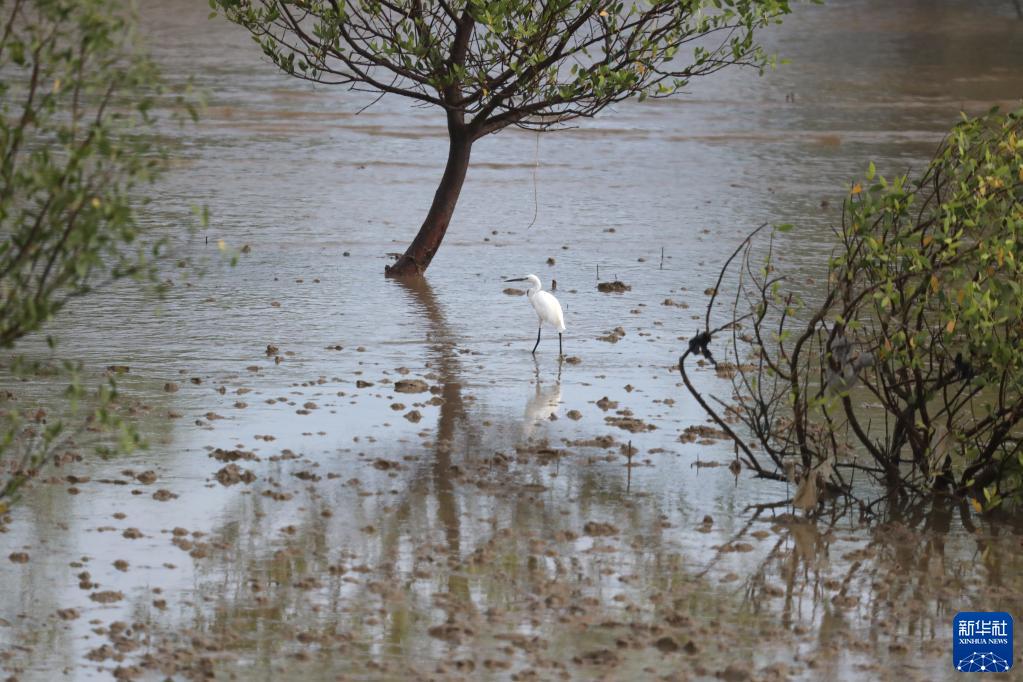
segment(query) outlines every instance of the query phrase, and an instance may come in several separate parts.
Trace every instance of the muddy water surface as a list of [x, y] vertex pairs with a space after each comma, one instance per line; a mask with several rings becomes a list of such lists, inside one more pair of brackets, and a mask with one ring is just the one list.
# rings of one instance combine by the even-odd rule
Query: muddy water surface
[[[674, 101], [625, 106], [554, 136], [505, 132], [478, 143], [457, 215], [425, 286], [408, 287], [382, 278], [383, 265], [413, 236], [439, 178], [446, 142], [438, 114], [389, 99], [356, 116], [366, 99], [280, 77], [243, 32], [207, 17], [203, 3], [173, 1], [141, 8], [150, 44], [171, 79], [194, 77], [211, 95], [202, 123], [172, 132], [181, 142], [148, 219], [174, 242], [170, 294], [162, 300], [120, 289], [84, 301], [54, 327], [62, 356], [81, 358], [96, 376], [110, 363], [130, 366], [120, 384], [149, 441], [148, 449], [110, 460], [86, 459], [38, 480], [0, 525], [0, 670], [18, 680], [221, 677], [243, 679], [951, 679], [949, 625], [956, 610], [1001, 609], [1021, 613], [1020, 533], [1011, 527], [945, 513], [895, 515], [868, 527], [847, 516], [807, 524], [788, 512], [785, 486], [730, 474], [731, 449], [684, 433], [705, 420], [672, 371], [684, 339], [693, 333], [721, 261], [746, 232], [765, 220], [795, 223], [782, 251], [809, 276], [819, 270], [844, 189], [872, 158], [887, 175], [921, 167], [961, 108], [975, 113], [1023, 94], [1023, 31], [1012, 2], [844, 2], [799, 9], [768, 41], [791, 63], [763, 77], [725, 72]], [[505, 294], [502, 280], [531, 272], [556, 283], [568, 323], [563, 363], [549, 335], [533, 359], [534, 318], [525, 298]], [[54, 389], [43, 380], [9, 384], [23, 406]], [[208, 204], [213, 217], [209, 230], [186, 234], [191, 204]], [[599, 280], [623, 280], [632, 290], [610, 295], [595, 290]], [[240, 259], [232, 269], [215, 246], [221, 239]], [[38, 338], [21, 350], [44, 357]], [[701, 385], [725, 390], [707, 370]]]

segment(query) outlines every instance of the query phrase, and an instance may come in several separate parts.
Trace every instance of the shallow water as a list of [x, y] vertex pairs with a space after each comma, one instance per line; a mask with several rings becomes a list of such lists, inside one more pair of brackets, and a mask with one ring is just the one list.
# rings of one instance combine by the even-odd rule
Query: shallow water
[[[1005, 525], [938, 513], [866, 527], [847, 517], [809, 525], [768, 504], [786, 498], [785, 486], [728, 472], [729, 447], [679, 441], [684, 428], [705, 421], [673, 370], [684, 339], [694, 332], [721, 262], [749, 230], [764, 221], [794, 223], [782, 246], [786, 260], [811, 275], [819, 269], [845, 187], [873, 160], [885, 175], [921, 168], [961, 108], [976, 113], [1023, 93], [1023, 27], [1011, 2], [847, 2], [799, 8], [768, 40], [790, 63], [760, 79], [750, 72], [722, 73], [673, 101], [623, 106], [577, 128], [540, 138], [509, 130], [479, 143], [455, 219], [425, 286], [412, 288], [384, 279], [382, 266], [412, 238], [439, 178], [446, 145], [438, 114], [388, 99], [356, 117], [365, 100], [279, 77], [242, 32], [207, 18], [203, 4], [177, 1], [142, 8], [150, 44], [172, 80], [194, 77], [211, 95], [202, 123], [173, 131], [180, 159], [161, 184], [149, 220], [174, 240], [175, 259], [206, 269], [203, 278], [168, 263], [171, 292], [161, 302], [123, 288], [87, 299], [54, 326], [63, 356], [81, 358], [96, 375], [111, 363], [131, 366], [120, 382], [150, 441], [149, 449], [111, 460], [88, 459], [37, 481], [0, 528], [0, 669], [22, 680], [107, 679], [116, 668], [148, 678], [234, 675], [242, 679], [581, 678], [633, 679], [655, 675], [734, 679], [949, 678], [951, 616], [963, 609], [1020, 611], [1020, 533]], [[568, 324], [564, 351], [579, 362], [557, 363], [554, 337], [547, 335], [532, 359], [533, 315], [524, 299], [503, 294], [503, 279], [531, 272], [556, 281]], [[256, 480], [223, 486], [213, 448], [252, 453], [236, 463]], [[184, 229], [192, 203], [211, 207], [211, 227], [189, 237]], [[42, 380], [12, 385], [22, 406], [54, 388]], [[608, 422], [625, 409], [653, 429], [630, 433]], [[599, 279], [619, 278], [633, 288], [624, 294], [597, 293]], [[231, 250], [251, 247], [232, 269], [215, 248], [221, 238]], [[424, 378], [430, 392], [398, 393], [393, 381]], [[597, 339], [620, 325], [626, 333], [616, 344]], [[107, 590], [121, 593], [110, 604], [89, 599]], [[270, 342], [280, 348], [280, 364], [264, 352]], [[700, 385], [725, 390], [705, 371]], [[41, 339], [21, 349], [42, 357]]]

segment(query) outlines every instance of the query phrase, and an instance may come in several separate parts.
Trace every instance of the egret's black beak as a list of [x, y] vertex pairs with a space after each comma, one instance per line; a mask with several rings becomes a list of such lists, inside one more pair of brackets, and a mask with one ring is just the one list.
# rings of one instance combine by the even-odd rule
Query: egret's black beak
[[507, 283], [508, 282], [516, 282], [525, 281], [528, 279], [524, 277], [520, 278], [518, 278], [503, 280]]

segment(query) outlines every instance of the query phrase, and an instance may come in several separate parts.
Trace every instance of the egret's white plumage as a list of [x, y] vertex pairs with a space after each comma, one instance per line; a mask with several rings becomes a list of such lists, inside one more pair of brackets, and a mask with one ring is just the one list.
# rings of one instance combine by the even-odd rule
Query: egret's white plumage
[[562, 345], [562, 334], [566, 329], [562, 308], [556, 297], [552, 294], [543, 290], [541, 281], [535, 274], [530, 274], [525, 277], [507, 280], [507, 282], [522, 281], [528, 281], [530, 285], [527, 291], [527, 296], [539, 319], [537, 341], [533, 348], [534, 354], [539, 343], [541, 328], [545, 323], [555, 329], [559, 335], [559, 353], [561, 353]]

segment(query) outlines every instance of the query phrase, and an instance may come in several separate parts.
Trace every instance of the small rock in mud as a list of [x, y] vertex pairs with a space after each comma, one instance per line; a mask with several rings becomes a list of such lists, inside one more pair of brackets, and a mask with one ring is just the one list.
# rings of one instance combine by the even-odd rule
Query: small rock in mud
[[652, 424], [647, 424], [638, 418], [625, 416], [620, 417], [614, 416], [606, 416], [605, 422], [611, 425], [633, 433], [656, 430], [656, 427]]
[[92, 661], [101, 662], [109, 658], [124, 657], [120, 654], [108, 644], [105, 644], [86, 653], [85, 658]]
[[570, 442], [569, 444], [578, 447], [611, 448], [616, 442], [613, 436], [609, 435], [605, 435], [587, 439], [578, 439]]
[[164, 384], [164, 391], [169, 393], [173, 393], [179, 391], [179, 385], [174, 382], [168, 382]]
[[244, 469], [233, 463], [229, 463], [218, 471], [215, 475], [216, 480], [223, 486], [230, 486], [241, 482], [250, 483], [254, 481], [256, 477], [250, 470]]
[[216, 448], [209, 456], [223, 462], [229, 462], [241, 460], [256, 460], [259, 458], [252, 452], [237, 449], [229, 450], [225, 450], [221, 448]]
[[9, 555], [9, 560], [14, 563], [25, 563], [29, 562], [30, 558], [29, 554], [25, 552], [14, 552]]
[[422, 418], [422, 414], [417, 410], [412, 410], [404, 415], [404, 418], [413, 423], [418, 423]]
[[394, 391], [401, 393], [419, 393], [429, 391], [429, 386], [425, 381], [418, 379], [402, 379], [394, 383]]
[[400, 411], [404, 409], [405, 409], [406, 405], [402, 403], [398, 402], [397, 402], [390, 404], [390, 408], [395, 411]]
[[127, 539], [139, 539], [143, 537], [143, 534], [136, 528], [127, 528], [121, 535]]
[[119, 665], [113, 670], [112, 675], [114, 679], [124, 682], [128, 682], [140, 678], [143, 674], [143, 669], [138, 666], [121, 666]]
[[677, 641], [672, 637], [668, 636], [664, 636], [655, 641], [653, 644], [657, 649], [664, 653], [673, 653], [678, 651], [680, 647]]
[[384, 470], [399, 469], [401, 465], [397, 462], [378, 458], [373, 463], [373, 467], [379, 470]]
[[514, 288], [505, 288], [503, 291], [504, 294], [511, 296], [521, 296], [526, 294], [525, 290]]
[[605, 411], [612, 409], [616, 409], [618, 406], [618, 402], [610, 400], [607, 396], [605, 396], [596, 402], [597, 407]]
[[356, 387], [360, 388], [364, 388], [374, 386], [373, 382], [366, 381], [361, 379], [356, 381]]
[[568, 418], [576, 421], [582, 419], [582, 414], [578, 410], [570, 410], [565, 414]]
[[564, 358], [564, 362], [571, 365], [576, 365], [581, 363], [581, 359], [577, 356], [569, 356]]
[[691, 443], [698, 440], [711, 442], [728, 438], [728, 434], [722, 430], [704, 425], [692, 425], [687, 427], [679, 438], [679, 441], [685, 443]]
[[73, 608], [69, 608], [65, 609], [59, 609], [56, 613], [58, 617], [65, 621], [74, 620], [80, 617], [80, 614], [78, 610]]
[[268, 356], [273, 356], [279, 353], [279, 347], [271, 343], [266, 346], [265, 354]]
[[587, 664], [601, 666], [613, 666], [618, 664], [619, 658], [615, 652], [605, 648], [587, 652], [579, 656], [574, 657], [573, 660], [576, 664]]
[[460, 643], [464, 636], [473, 636], [473, 631], [467, 628], [454, 624], [443, 624], [428, 628], [427, 632], [430, 636], [439, 639], [455, 644]]
[[157, 479], [157, 476], [155, 472], [151, 470], [147, 470], [135, 475], [136, 480], [140, 483], [147, 485], [154, 483]]
[[719, 671], [714, 675], [725, 682], [744, 682], [751, 679], [751, 671], [736, 664], [730, 664], [723, 670]]
[[859, 602], [859, 598], [851, 595], [844, 595], [840, 594], [834, 596], [831, 601], [833, 605], [839, 608], [851, 608], [856, 606]]
[[113, 561], [113, 566], [119, 571], [124, 572], [128, 572], [129, 564], [126, 560], [120, 559]]
[[788, 680], [793, 677], [793, 672], [789, 666], [781, 662], [776, 662], [761, 669], [758, 675], [758, 679], [768, 682]]
[[604, 293], [623, 293], [631, 290], [631, 286], [617, 280], [610, 282], [600, 282], [597, 286], [598, 291]]
[[620, 532], [614, 525], [606, 523], [590, 521], [584, 525], [583, 530], [585, 534], [596, 537], [599, 536], [609, 536], [616, 535]]
[[617, 343], [620, 339], [625, 337], [626, 333], [623, 327], [619, 326], [606, 334], [606, 335], [597, 337], [598, 340], [604, 341], [610, 343]]
[[124, 597], [123, 593], [119, 591], [108, 590], [106, 591], [101, 591], [90, 594], [90, 599], [99, 603], [103, 603], [104, 604], [116, 602], [122, 600]]
[[168, 490], [164, 489], [159, 489], [153, 493], [152, 498], [157, 501], [168, 501], [173, 499], [177, 499], [178, 495]]
[[686, 309], [689, 307], [687, 303], [683, 302], [677, 302], [670, 298], [665, 298], [661, 305], [675, 307]]
[[750, 543], [738, 542], [734, 542], [721, 547], [720, 550], [723, 553], [736, 552], [743, 553], [752, 551], [753, 547]]

